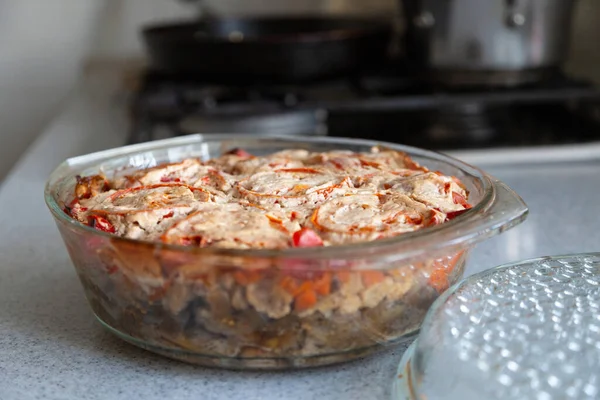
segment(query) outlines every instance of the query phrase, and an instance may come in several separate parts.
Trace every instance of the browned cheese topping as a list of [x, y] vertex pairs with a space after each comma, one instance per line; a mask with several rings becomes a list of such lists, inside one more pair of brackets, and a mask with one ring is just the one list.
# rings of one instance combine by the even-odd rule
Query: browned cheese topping
[[253, 248], [278, 249], [292, 247], [329, 246], [387, 238], [446, 222], [470, 208], [467, 191], [457, 178], [430, 171], [416, 163], [406, 153], [374, 147], [369, 153], [355, 153], [347, 151], [313, 152], [294, 149], [259, 157], [237, 150], [207, 161], [189, 159], [138, 171], [131, 175], [118, 177], [110, 181], [99, 175], [78, 179], [74, 200], [66, 210], [72, 217], [85, 224], [122, 237], [189, 246], [248, 249]]

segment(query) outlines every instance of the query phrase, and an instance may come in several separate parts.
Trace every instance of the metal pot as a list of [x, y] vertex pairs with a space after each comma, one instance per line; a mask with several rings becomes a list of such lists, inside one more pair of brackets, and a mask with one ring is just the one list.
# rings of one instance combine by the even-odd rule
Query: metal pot
[[407, 55], [410, 61], [429, 72], [431, 77], [449, 83], [492, 83], [515, 84], [540, 79], [550, 70], [560, 67], [566, 55], [575, 0], [403, 0], [404, 14], [407, 20], [405, 42]]
[[363, 0], [273, 0], [269, 1], [259, 0], [179, 0], [180, 2], [194, 4], [202, 17], [219, 15], [238, 16], [260, 16], [271, 15], [282, 16], [310, 14], [336, 15], [377, 16], [388, 16], [395, 15], [398, 7], [397, 0], [371, 0], [367, 2]]

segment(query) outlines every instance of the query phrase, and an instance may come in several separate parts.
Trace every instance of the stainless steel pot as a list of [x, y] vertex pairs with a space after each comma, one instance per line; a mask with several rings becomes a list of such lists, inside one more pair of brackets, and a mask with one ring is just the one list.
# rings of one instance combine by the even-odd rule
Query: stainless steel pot
[[403, 0], [404, 14], [406, 18], [406, 53], [410, 60], [429, 71], [432, 77], [451, 83], [499, 83], [512, 84], [539, 79], [550, 69], [559, 67], [566, 55], [575, 0]]

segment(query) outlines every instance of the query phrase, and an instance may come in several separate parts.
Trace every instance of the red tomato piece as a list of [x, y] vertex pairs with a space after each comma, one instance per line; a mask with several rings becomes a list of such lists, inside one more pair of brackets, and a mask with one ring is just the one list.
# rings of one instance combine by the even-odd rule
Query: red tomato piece
[[340, 170], [344, 170], [344, 168], [343, 164], [342, 164], [338, 161], [334, 160], [330, 160], [330, 161], [335, 167], [336, 168]]
[[204, 247], [212, 241], [206, 239], [205, 237], [198, 235], [194, 235], [196, 236], [181, 237], [179, 240], [179, 244], [186, 246], [200, 247]]
[[465, 207], [466, 208], [470, 208], [472, 207], [467, 201], [465, 197], [461, 194], [456, 192], [452, 192], [452, 197], [453, 201], [455, 204], [459, 204]]
[[253, 157], [252, 154], [251, 154], [244, 150], [239, 148], [236, 148], [231, 150], [224, 154], [235, 155], [239, 157], [243, 157], [246, 158]]
[[89, 217], [89, 225], [94, 228], [98, 230], [110, 233], [115, 233], [116, 231], [114, 227], [107, 219], [100, 216], [94, 215], [90, 216]]
[[[447, 182], [444, 185], [444, 193], [446, 193], [446, 194], [450, 192], [451, 188], [451, 183]], [[455, 201], [454, 198], [453, 196], [453, 201]]]
[[175, 182], [179, 182], [181, 181], [180, 178], [175, 178], [168, 176], [163, 176], [162, 178], [161, 176], [160, 182], [165, 183]]
[[323, 246], [323, 241], [316, 232], [308, 228], [304, 228], [294, 233], [292, 238], [294, 247], [314, 247]]
[[449, 221], [455, 218], [469, 210], [469, 208], [466, 208], [466, 209], [455, 211], [448, 212], [446, 215], [446, 220]]
[[163, 218], [170, 218], [174, 216], [174, 212], [172, 211], [167, 214], [163, 215]]

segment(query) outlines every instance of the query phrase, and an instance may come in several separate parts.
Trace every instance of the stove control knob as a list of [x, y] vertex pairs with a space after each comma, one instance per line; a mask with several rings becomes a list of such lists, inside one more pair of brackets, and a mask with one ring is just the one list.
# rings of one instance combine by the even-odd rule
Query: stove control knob
[[424, 29], [432, 28], [435, 23], [435, 19], [432, 13], [428, 11], [422, 11], [421, 13], [414, 17], [413, 22], [414, 25], [419, 28]]
[[521, 13], [510, 13], [507, 17], [507, 21], [506, 22], [508, 26], [512, 28], [516, 28], [520, 27], [524, 25], [526, 21], [526, 16]]

